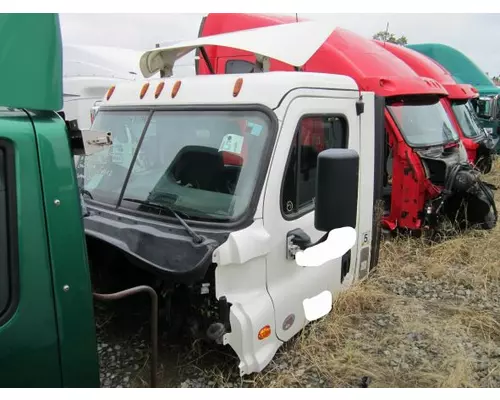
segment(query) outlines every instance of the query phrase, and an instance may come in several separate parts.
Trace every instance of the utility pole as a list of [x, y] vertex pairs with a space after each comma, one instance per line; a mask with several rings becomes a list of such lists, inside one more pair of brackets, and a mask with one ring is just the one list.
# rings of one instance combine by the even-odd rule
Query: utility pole
[[388, 37], [389, 27], [389, 22], [387, 22], [386, 27], [386, 29], [384, 39], [384, 49], [385, 47], [386, 41]]

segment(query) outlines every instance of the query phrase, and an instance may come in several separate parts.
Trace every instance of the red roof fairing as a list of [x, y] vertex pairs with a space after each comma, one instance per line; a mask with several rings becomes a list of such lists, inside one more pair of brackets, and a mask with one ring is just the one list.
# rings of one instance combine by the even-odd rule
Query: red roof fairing
[[422, 77], [428, 77], [433, 79], [440, 83], [447, 91], [450, 99], [455, 100], [464, 100], [474, 98], [478, 96], [477, 91], [471, 85], [465, 84], [457, 84], [449, 72], [430, 58], [420, 53], [402, 46], [389, 43], [384, 43], [380, 41], [374, 40], [379, 46], [390, 52], [409, 66], [417, 74]]
[[[418, 76], [411, 68], [398, 58], [372, 41], [347, 30], [337, 28], [325, 43], [304, 66], [304, 71], [338, 74], [350, 76], [357, 82], [361, 90], [372, 91], [381, 96], [388, 96], [436, 94], [443, 96], [448, 94], [444, 86], [431, 84]], [[287, 23], [294, 23], [296, 18], [283, 16], [271, 16], [255, 14], [209, 14], [206, 18], [202, 29], [201, 36], [205, 36], [241, 30]], [[211, 46], [206, 48], [207, 54], [212, 63], [217, 63], [227, 57], [238, 57], [251, 61], [255, 61], [254, 54], [234, 49]], [[293, 70], [292, 66], [271, 60], [271, 70]], [[205, 62], [200, 59], [200, 73], [208, 73]]]

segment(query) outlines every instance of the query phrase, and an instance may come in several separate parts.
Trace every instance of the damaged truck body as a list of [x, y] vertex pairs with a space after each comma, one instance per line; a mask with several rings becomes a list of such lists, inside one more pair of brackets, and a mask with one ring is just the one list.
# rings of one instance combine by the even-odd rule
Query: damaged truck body
[[[141, 70], [147, 79], [159, 71], [166, 78], [120, 83], [108, 91], [96, 115], [91, 131], [83, 132], [57, 112], [63, 105], [61, 40], [58, 16], [51, 14], [5, 14], [0, 17], [0, 32], [11, 44], [3, 48], [3, 67], [13, 72], [3, 79], [0, 103], [0, 365], [8, 365], [0, 376], [0, 387], [92, 387], [100, 384], [92, 299], [119, 298], [129, 272], [133, 274], [135, 294], [141, 287], [160, 300], [160, 315], [176, 330], [230, 346], [237, 355], [241, 375], [262, 371], [282, 345], [311, 322], [329, 313], [336, 294], [368, 273], [377, 263], [379, 250], [378, 222], [374, 216], [374, 205], [382, 196], [384, 129], [384, 105], [373, 93], [361, 91], [353, 79], [342, 75], [294, 72], [187, 77], [180, 80], [169, 77], [176, 60], [186, 53], [210, 45], [229, 46], [279, 60], [300, 69], [329, 36], [332, 28], [319, 24], [305, 23], [208, 37], [146, 52], [141, 59]], [[321, 119], [325, 145], [319, 154], [303, 137], [302, 121]], [[38, 74], [26, 74], [33, 56], [41, 62]], [[105, 269], [112, 269], [111, 283], [94, 281]], [[95, 292], [96, 286], [105, 291], [108, 285], [120, 292], [109, 295]], [[29, 35], [36, 26], [36, 41]], [[159, 315], [152, 306], [152, 321]]]
[[[439, 231], [446, 221], [452, 221], [456, 227], [463, 228], [469, 226], [490, 229], [496, 225], [497, 217], [492, 188], [481, 181], [479, 174], [468, 161], [467, 154], [456, 128], [440, 101], [450, 95], [445, 87], [435, 80], [419, 76], [404, 62], [374, 42], [343, 29], [336, 28], [325, 42], [302, 68], [302, 72], [317, 72], [346, 75], [354, 79], [361, 90], [374, 92], [385, 104], [384, 116], [386, 135], [384, 158], [384, 208], [382, 223], [385, 232], [392, 233], [402, 230], [420, 234], [424, 230]], [[275, 59], [258, 59], [251, 53], [226, 46], [207, 46], [198, 56], [196, 63], [197, 74], [238, 74], [248, 72], [259, 73], [265, 65], [272, 71], [294, 71], [293, 67]], [[208, 14], [202, 21], [199, 33], [200, 37], [261, 27], [297, 23], [292, 17], [251, 14]], [[308, 129], [311, 137], [315, 136], [315, 125], [311, 123], [303, 129]], [[317, 140], [317, 149], [321, 148], [322, 143]]]
[[418, 52], [402, 46], [378, 41], [374, 41], [403, 61], [421, 77], [434, 79], [445, 87], [449, 95], [441, 99], [442, 104], [455, 127], [466, 150], [470, 163], [483, 173], [488, 174], [492, 168], [496, 144], [498, 140], [493, 138], [485, 129], [481, 127], [474, 110], [471, 105], [471, 100], [480, 98], [478, 92], [471, 84], [458, 84], [447, 71], [433, 60]]
[[[376, 262], [380, 237], [373, 213], [375, 201], [380, 197], [381, 173], [381, 149], [383, 145], [382, 105], [372, 93], [362, 93], [351, 78], [336, 75], [270, 72], [261, 74], [198, 76], [180, 79], [148, 80], [113, 86], [99, 107], [92, 129], [113, 134], [113, 143], [108, 150], [80, 158], [77, 167], [86, 210], [84, 221], [91, 260], [119, 249], [115, 259], [108, 262], [120, 268], [125, 259], [134, 268], [150, 273], [148, 283], [161, 295], [161, 304], [170, 332], [185, 333], [231, 346], [239, 357], [241, 375], [261, 371], [270, 361], [279, 347], [302, 329], [308, 322], [303, 302], [327, 291], [335, 295], [345, 286], [365, 275]], [[139, 63], [146, 80], [157, 73], [169, 78], [176, 60], [187, 53], [211, 44], [232, 46], [282, 60], [296, 67], [302, 66], [332, 32], [320, 24], [305, 23], [295, 26], [281, 26], [204, 38], [146, 52]], [[356, 228], [355, 246], [335, 259], [324, 261], [317, 268], [300, 266], [295, 259], [295, 253], [313, 249], [326, 239], [322, 225], [337, 220], [327, 231], [345, 227]], [[326, 153], [333, 156], [327, 164], [313, 146], [303, 144], [301, 122], [317, 118], [321, 121]], [[330, 164], [337, 176], [322, 172]], [[364, 113], [359, 112], [360, 93], [363, 97]], [[298, 49], [295, 41], [307, 34]], [[329, 251], [334, 251], [338, 244], [333, 243]]]

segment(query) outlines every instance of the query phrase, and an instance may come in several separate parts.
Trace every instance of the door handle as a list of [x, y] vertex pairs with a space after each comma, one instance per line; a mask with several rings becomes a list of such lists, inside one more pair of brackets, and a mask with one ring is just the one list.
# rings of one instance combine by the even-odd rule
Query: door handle
[[295, 255], [299, 250], [304, 250], [312, 245], [311, 240], [309, 236], [301, 228], [297, 228], [287, 233], [286, 239], [287, 245], [287, 259], [295, 259]]

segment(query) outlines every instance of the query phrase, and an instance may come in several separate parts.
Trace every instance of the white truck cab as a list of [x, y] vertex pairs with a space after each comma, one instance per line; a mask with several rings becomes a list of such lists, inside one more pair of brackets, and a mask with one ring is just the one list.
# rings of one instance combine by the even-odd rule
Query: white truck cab
[[[188, 292], [193, 305], [188, 312], [204, 314], [193, 324], [214, 341], [231, 347], [239, 357], [241, 375], [263, 371], [282, 344], [290, 339], [312, 320], [327, 314], [339, 292], [368, 273], [377, 261], [379, 238], [375, 207], [382, 190], [383, 101], [370, 93], [360, 91], [353, 79], [338, 75], [298, 72], [267, 72], [255, 74], [199, 76], [177, 79], [169, 77], [175, 60], [190, 51], [210, 44], [251, 50], [262, 56], [263, 64], [269, 56], [300, 68], [334, 29], [317, 23], [305, 22], [208, 37], [146, 52], [141, 59], [141, 69], [146, 79], [161, 70], [168, 78], [121, 83], [111, 88], [103, 99], [92, 130], [112, 133], [113, 146], [79, 160], [78, 169], [88, 214], [84, 221], [87, 236], [98, 242], [101, 255], [107, 245], [118, 249], [137, 267], [149, 271], [167, 287], [162, 293], [173, 293], [181, 287]], [[314, 302], [326, 302], [323, 310], [307, 310]], [[182, 300], [179, 314], [186, 314], [186, 303]], [[207, 320], [204, 307], [214, 310]]]
[[129, 49], [116, 47], [73, 45], [67, 44], [63, 48], [63, 65], [64, 113], [67, 120], [77, 120], [80, 128], [86, 130], [90, 127], [101, 100], [111, 85], [126, 81], [133, 81], [140, 76], [137, 60], [143, 52]]

